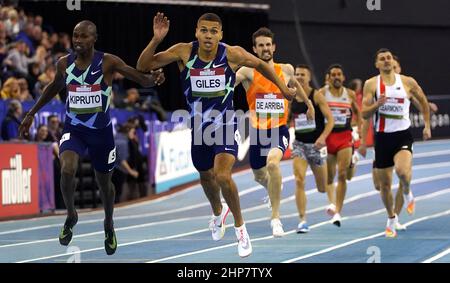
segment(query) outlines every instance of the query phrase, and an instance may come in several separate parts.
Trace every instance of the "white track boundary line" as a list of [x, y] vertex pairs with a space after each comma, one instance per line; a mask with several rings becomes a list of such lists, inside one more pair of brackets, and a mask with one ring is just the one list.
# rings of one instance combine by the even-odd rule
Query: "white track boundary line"
[[[198, 204], [197, 204], [175, 209], [155, 212], [148, 213], [136, 215], [126, 216], [120, 216], [114, 217], [114, 220], [136, 219], [148, 217], [157, 216], [186, 211], [202, 207], [209, 206], [209, 202], [203, 202]], [[3, 235], [30, 231], [49, 228], [59, 227], [62, 224], [58, 223], [57, 224], [39, 225], [41, 226], [30, 227], [19, 229], [9, 230], [0, 232], [0, 235]], [[450, 154], [450, 150], [443, 150], [439, 151], [435, 151], [417, 154], [412, 158], [422, 158], [434, 156], [440, 156], [444, 154]], [[261, 185], [256, 185], [240, 192], [238, 196], [242, 196], [259, 190], [264, 189]], [[97, 219], [85, 220], [79, 221], [77, 225], [84, 224], [89, 224], [94, 223], [103, 222], [103, 218]], [[282, 181], [283, 183], [291, 181], [296, 178], [293, 176], [283, 177]], [[360, 165], [365, 165], [373, 162], [370, 160], [364, 160], [358, 163]], [[308, 169], [306, 176], [312, 175], [311, 169]], [[47, 219], [53, 217], [61, 217], [66, 215], [60, 215], [58, 216], [52, 216], [46, 217]], [[162, 197], [161, 199], [166, 199], [173, 196]], [[90, 214], [91, 212], [86, 213], [79, 213], [82, 215]], [[18, 222], [24, 220], [14, 220], [11, 222]], [[353, 180], [357, 178], [359, 176], [355, 176]], [[245, 169], [249, 171], [252, 169]], [[158, 199], [153, 201], [160, 201]], [[195, 186], [191, 188], [193, 190]], [[185, 192], [185, 190], [179, 193]], [[131, 205], [134, 207], [136, 205]], [[116, 211], [119, 209], [115, 209]]]
[[[196, 251], [173, 256], [163, 258], [146, 262], [149, 263], [154, 263], [161, 262], [183, 257], [204, 253], [211, 251], [225, 248], [235, 246], [238, 244], [236, 243], [215, 247]], [[385, 212], [385, 209], [379, 209], [371, 212], [353, 216], [347, 217], [343, 217], [343, 220], [356, 219], [371, 216]], [[315, 255], [327, 252], [345, 246], [342, 244], [332, 248], [328, 248], [321, 251], [306, 255], [301, 257], [295, 258], [291, 260], [283, 261], [285, 263], [296, 261], [305, 257], [311, 257]], [[426, 217], [423, 217], [405, 224], [408, 226], [418, 222], [430, 219], [434, 217], [438, 217], [443, 215], [450, 214], [450, 210], [446, 210], [444, 214], [440, 213]], [[424, 199], [428, 199], [443, 194], [450, 193], [450, 188], [440, 191], [442, 193], [436, 194], [437, 192], [430, 194], [434, 196], [430, 197], [426, 195], [416, 198], [416, 201], [420, 201]], [[384, 231], [371, 236], [351, 241], [346, 245], [349, 245], [355, 243], [358, 241], [363, 241], [360, 239], [369, 239], [374, 238], [380, 236], [384, 234]], [[330, 225], [330, 221], [324, 221], [311, 226], [310, 229], [314, 229], [326, 225]], [[269, 236], [253, 239], [250, 241], [255, 242], [270, 239], [274, 237], [271, 235]], [[285, 233], [285, 235], [297, 233], [295, 229]]]
[[[204, 219], [208, 218], [210, 216], [200, 216], [196, 217], [180, 218], [172, 220], [168, 220], [128, 226], [114, 229], [117, 231], [121, 231], [142, 228], [158, 225], [172, 223]], [[24, 242], [12, 244], [0, 245], [0, 249], [3, 248], [15, 247], [34, 244], [57, 241], [57, 238], [49, 238], [40, 240]], [[449, 174], [445, 174], [429, 177], [420, 178], [412, 181], [411, 184], [417, 184], [446, 178], [450, 176], [450, 172]], [[418, 170], [450, 166], [450, 162], [446, 163], [441, 163], [417, 165], [412, 169]], [[374, 195], [379, 193], [375, 190], [370, 192], [353, 196], [347, 200], [351, 201]], [[102, 231], [80, 234], [73, 237], [74, 239], [87, 237], [95, 235], [99, 235], [105, 233]], [[242, 213], [252, 212], [263, 208], [267, 206], [264, 204], [244, 209], [243, 208]], [[370, 178], [372, 174], [365, 174], [353, 178], [351, 182], [361, 181]], [[281, 200], [282, 204], [295, 200], [295, 196], [291, 196]], [[306, 195], [317, 193], [317, 189], [315, 188], [310, 190], [306, 191]], [[327, 207], [320, 207], [310, 211], [311, 214]], [[399, 186], [398, 184], [393, 186], [393, 189]], [[291, 214], [287, 216], [290, 217], [297, 214]]]
[[[194, 231], [158, 238], [149, 239], [130, 242], [118, 245], [119, 247], [143, 243], [158, 241], [169, 239], [173, 239], [209, 231], [209, 229], [202, 229]], [[414, 184], [427, 182], [431, 180], [435, 180], [444, 179], [450, 177], [450, 173], [431, 177], [427, 177], [420, 179], [415, 180], [411, 183]], [[55, 255], [19, 261], [19, 263], [31, 262], [36, 261], [54, 258], [71, 255], [76, 253], [64, 253]], [[377, 190], [372, 192], [356, 195], [349, 199], [344, 202], [346, 203], [353, 202], [362, 198], [362, 197], [374, 195], [378, 194]], [[265, 217], [263, 218], [253, 219], [249, 221], [246, 221], [246, 223], [254, 223], [269, 220], [269, 217]], [[77, 253], [85, 253], [95, 251], [103, 250], [103, 247], [83, 250]], [[317, 211], [323, 210], [327, 206], [323, 206], [306, 212], [311, 213]], [[320, 223], [315, 225], [311, 226], [311, 228], [321, 226], [330, 222], [326, 221], [321, 224]], [[224, 246], [220, 246], [212, 249], [214, 249], [236, 245], [235, 243]], [[298, 214], [293, 214], [288, 217], [296, 217]], [[261, 239], [268, 239], [274, 236], [268, 236]], [[425, 196], [422, 196], [417, 198], [418, 201]], [[227, 225], [227, 227], [233, 226], [232, 223], [231, 225]], [[383, 212], [384, 210], [383, 208], [379, 213]], [[289, 233], [293, 233], [296, 231], [294, 230]], [[358, 218], [357, 216], [353, 216], [353, 218]], [[263, 207], [266, 205], [260, 205]], [[58, 239], [52, 239], [56, 241]]]

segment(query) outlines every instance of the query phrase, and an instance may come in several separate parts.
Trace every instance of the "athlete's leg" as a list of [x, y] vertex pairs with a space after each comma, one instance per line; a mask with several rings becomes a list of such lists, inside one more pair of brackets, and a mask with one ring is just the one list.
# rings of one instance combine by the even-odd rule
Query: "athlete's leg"
[[232, 172], [232, 168], [235, 162], [235, 158], [232, 154], [224, 153], [220, 153], [215, 156], [214, 163], [214, 174], [218, 185], [220, 186], [222, 194], [232, 213], [235, 221], [235, 227], [241, 227], [244, 223], [241, 212], [239, 197], [237, 188], [235, 183], [231, 176]]
[[347, 170], [346, 175], [346, 179], [350, 181], [354, 176], [356, 172], [356, 166], [354, 165], [355, 166], [348, 167]]
[[305, 180], [308, 163], [307, 161], [299, 157], [295, 157], [293, 161], [293, 166], [296, 183], [296, 192], [295, 190], [296, 203], [299, 215], [300, 221], [306, 221], [306, 206], [307, 202], [305, 190]]
[[334, 180], [336, 173], [337, 158], [336, 155], [328, 154], [327, 161], [327, 193], [328, 199], [330, 204], [334, 204], [336, 203], [335, 194]]
[[380, 191], [381, 197], [387, 212], [389, 218], [393, 218], [395, 214], [394, 209], [394, 203], [392, 194], [391, 190], [392, 178], [393, 167], [387, 167], [389, 168], [377, 169], [377, 174], [379, 179]]
[[68, 212], [67, 217], [59, 235], [59, 241], [61, 245], [67, 246], [71, 241], [73, 234], [72, 228], [76, 225], [78, 220], [78, 216], [75, 208], [74, 199], [74, 194], [75, 190], [76, 182], [75, 176], [77, 171], [78, 166], [79, 156], [75, 151], [68, 150], [64, 150], [60, 155], [61, 167], [61, 190], [66, 207]]
[[114, 202], [115, 198], [115, 191], [114, 186], [111, 180], [113, 172], [103, 173], [96, 170], [95, 171], [96, 182], [100, 190], [100, 194], [103, 204], [105, 213], [104, 226], [104, 230], [109, 230], [113, 229], [114, 225], [113, 220]]
[[216, 181], [216, 178], [215, 178], [213, 169], [211, 169], [207, 171], [199, 171], [200, 177], [200, 181], [205, 194], [210, 203], [212, 209], [215, 216], [219, 216], [220, 215], [222, 211], [222, 207], [220, 195], [220, 188]]
[[412, 153], [406, 150], [402, 150], [397, 153], [396, 153], [394, 157], [394, 161], [395, 165], [394, 164], [396, 174], [399, 178], [399, 182], [402, 184], [402, 188], [403, 192], [405, 195], [409, 194], [410, 190], [411, 175], [412, 167]]
[[397, 190], [395, 198], [395, 207], [394, 209], [396, 214], [399, 215], [400, 215], [401, 212], [404, 204], [403, 186], [402, 182], [399, 182], [398, 190]]
[[404, 199], [403, 197], [404, 195], [407, 205], [407, 213], [412, 214], [415, 208], [414, 202], [414, 198], [410, 187], [412, 172], [412, 153], [407, 150], [401, 150], [395, 154], [394, 159], [394, 167], [397, 175], [399, 179], [399, 189], [397, 193], [396, 202], [396, 212], [399, 214], [402, 208]]
[[281, 191], [282, 179], [280, 167], [280, 162], [283, 156], [283, 152], [278, 148], [272, 148], [269, 152], [267, 158], [267, 171], [269, 176], [268, 183], [268, 188], [269, 196], [271, 201], [272, 209], [272, 219], [280, 218], [279, 208], [280, 208]]
[[[214, 215], [218, 216], [222, 213], [222, 208], [220, 192], [220, 187], [218, 183], [215, 175], [214, 166], [214, 160], [215, 158], [214, 147], [204, 145], [203, 143], [198, 145], [193, 143], [191, 145], [191, 156], [193, 164], [197, 171], [199, 172], [201, 185], [206, 196], [209, 201]], [[194, 142], [196, 138], [192, 137], [192, 142]]]
[[356, 172], [356, 168], [357, 160], [354, 159], [356, 152], [356, 151], [353, 147], [352, 150], [352, 154], [350, 166], [347, 169], [346, 175], [346, 179], [349, 181], [353, 178]]
[[112, 182], [112, 177], [113, 171], [107, 172], [102, 172], [95, 170], [95, 174], [96, 182], [100, 190], [100, 194], [104, 208], [105, 216], [104, 222], [105, 240], [104, 242], [106, 254], [110, 255], [114, 254], [117, 248], [117, 240], [114, 229], [113, 215], [114, 209], [115, 194], [115, 190], [114, 186]]
[[377, 191], [380, 191], [380, 186], [378, 174], [378, 169], [374, 167], [372, 169], [372, 177], [374, 186]]
[[337, 153], [338, 176], [338, 183], [336, 193], [336, 213], [340, 213], [343, 207], [343, 205], [347, 188], [347, 182], [346, 178], [347, 174], [347, 169], [351, 161], [352, 153], [352, 148], [348, 147], [341, 150]]
[[256, 182], [263, 186], [267, 191], [268, 187], [268, 183], [269, 177], [268, 172], [266, 166], [263, 167], [259, 169], [253, 169], [254, 178]]
[[61, 170], [61, 190], [66, 208], [68, 213], [67, 218], [73, 220], [77, 219], [77, 215], [74, 202], [74, 197], [76, 182], [75, 176], [77, 171], [79, 159], [79, 155], [75, 152], [70, 150], [66, 150], [60, 154]]
[[327, 192], [327, 164], [325, 161], [322, 166], [315, 165], [311, 165], [311, 169], [315, 178], [316, 185], [319, 192], [323, 193]]

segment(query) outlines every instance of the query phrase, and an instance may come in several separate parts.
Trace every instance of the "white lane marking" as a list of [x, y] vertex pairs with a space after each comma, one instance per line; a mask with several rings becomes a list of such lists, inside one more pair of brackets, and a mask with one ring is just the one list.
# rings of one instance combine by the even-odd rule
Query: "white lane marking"
[[[150, 261], [146, 263], [154, 263], [166, 261], [178, 258], [185, 257], [197, 254], [205, 253], [214, 250], [223, 249], [229, 247], [236, 246], [237, 242], [232, 244], [224, 245], [216, 247], [205, 249], [195, 251], [172, 256]], [[289, 260], [283, 261], [283, 263], [293, 262], [306, 257], [310, 257], [349, 245], [361, 241], [368, 239], [374, 238], [385, 234], [382, 232], [370, 236], [350, 241], [346, 245], [342, 244], [313, 253], [300, 257]], [[365, 217], [371, 216], [385, 212], [385, 208], [374, 211], [358, 215], [346, 217], [341, 218], [344, 220], [364, 218]], [[420, 218], [416, 220], [406, 223], [407, 226], [423, 221], [433, 218], [440, 217], [440, 216], [450, 214], [450, 210], [448, 210], [443, 213], [440, 213]], [[420, 201], [438, 196], [439, 195], [450, 193], [450, 188], [440, 191], [438, 195], [437, 192], [428, 195], [424, 195], [416, 198], [416, 201]], [[326, 225], [330, 225], [330, 221], [324, 221], [311, 226], [310, 225], [310, 229], [314, 229]], [[273, 238], [272, 234], [271, 236], [267, 236], [253, 239], [250, 241], [255, 242], [265, 240]], [[285, 235], [297, 233], [295, 229], [285, 233]]]
[[[181, 208], [174, 209], [129, 216], [120, 216], [114, 217], [115, 220], [119, 220], [136, 219], [148, 217], [157, 216], [186, 211], [202, 207], [209, 206], [209, 202], [205, 202], [197, 204], [188, 206]], [[53, 224], [10, 230], [0, 232], [0, 235], [4, 235], [8, 234], [24, 232], [36, 230], [49, 228], [60, 227], [60, 223], [56, 224]], [[434, 151], [416, 154], [413, 158], [422, 158], [434, 156], [440, 156], [444, 154], [450, 154], [450, 150], [442, 150], [438, 151]], [[239, 197], [262, 189], [264, 188], [260, 185], [257, 185], [250, 188], [244, 190], [239, 193]], [[77, 225], [84, 224], [89, 224], [94, 223], [103, 222], [103, 218], [97, 219], [85, 220], [79, 221]], [[284, 183], [295, 179], [294, 176], [283, 177], [282, 182]], [[373, 160], [361, 160], [358, 164], [362, 165], [371, 164]], [[167, 199], [173, 197], [173, 195], [154, 200], [159, 202]], [[184, 193], [195, 188], [195, 185], [192, 188], [181, 191], [180, 193]], [[306, 175], [308, 176], [312, 175], [311, 170], [308, 170]], [[95, 212], [89, 212], [87, 213], [79, 213], [81, 215], [91, 214]], [[358, 176], [357, 176], [352, 179], [352, 181], [357, 180]], [[47, 219], [51, 217], [60, 217], [62, 216], [50, 216], [50, 217], [46, 217]], [[131, 206], [142, 205], [140, 203]], [[17, 222], [24, 220], [13, 220]], [[251, 171], [251, 169], [246, 169], [247, 171]]]
[[[328, 248], [312, 253], [302, 256], [287, 260], [286, 260], [281, 263], [289, 263], [296, 262], [301, 260], [319, 255], [345, 247], [349, 246], [353, 244], [367, 240], [368, 240], [381, 236], [383, 236], [385, 232], [381, 232], [365, 237], [356, 239], [337, 245]], [[420, 222], [443, 216], [448, 215], [450, 214], [450, 210], [446, 210], [446, 211], [422, 217], [406, 223], [403, 225], [408, 226], [409, 226]], [[447, 193], [448, 191], [449, 193], [450, 189], [446, 189]], [[383, 208], [381, 212], [386, 211]]]
[[[194, 231], [157, 238], [135, 241], [117, 245], [120, 246], [125, 246], [137, 244], [157, 241], [178, 238], [186, 236], [209, 231], [209, 229], [202, 229]], [[71, 255], [74, 253], [64, 253], [55, 255], [19, 261], [19, 263], [36, 261], [60, 257], [65, 256]], [[436, 180], [445, 178], [450, 177], [450, 172], [449, 174], [445, 174], [414, 180], [413, 183], [418, 183], [427, 182], [431, 180]], [[360, 199], [364, 196], [368, 196], [373, 195], [379, 193], [373, 190], [372, 192], [361, 194], [348, 199], [345, 202], [346, 204]], [[254, 219], [245, 222], [249, 223], [254, 223], [269, 220], [269, 217], [264, 217], [262, 218]], [[103, 250], [103, 247], [99, 247], [80, 251], [79, 253], [85, 253], [95, 251]], [[326, 224], [330, 221], [325, 221], [311, 226], [311, 228], [315, 228]], [[306, 212], [311, 213], [314, 211], [319, 211], [325, 209], [326, 206], [323, 206]], [[211, 249], [213, 249], [219, 249], [229, 247], [237, 244], [236, 243], [217, 247]], [[255, 241], [272, 238], [274, 236], [268, 236], [262, 238], [251, 240]], [[369, 212], [371, 213], [362, 214], [364, 217], [368, 215], [373, 215], [375, 212]], [[384, 211], [384, 209], [381, 209], [377, 211], [376, 210], [375, 214], [380, 213]], [[436, 193], [429, 194], [434, 196], [438, 194], [444, 194], [439, 192], [434, 192]], [[288, 216], [289, 217], [295, 217], [298, 215], [296, 213]], [[295, 233], [295, 229], [291, 231], [286, 233], [287, 234]], [[427, 195], [416, 198], [419, 201]], [[354, 218], [360, 218], [361, 215], [351, 217]], [[193, 253], [200, 253], [203, 251], [197, 251]], [[232, 223], [231, 225], [227, 225], [227, 227], [233, 226]], [[184, 255], [179, 255], [176, 257], [181, 257]], [[265, 205], [261, 205], [261, 207], [265, 207]], [[446, 191], [443, 193], [447, 193]], [[206, 249], [209, 251], [210, 249]]]
[[[162, 224], [181, 222], [189, 220], [192, 220], [208, 218], [210, 216], [200, 216], [198, 217], [194, 217], [162, 221], [117, 228], [116, 231], [122, 231], [127, 230], [147, 227]], [[59, 240], [55, 238], [51, 238], [49, 239], [45, 239], [11, 244], [1, 245], [0, 248], [4, 248], [50, 242]], [[411, 185], [433, 181], [450, 177], [450, 173], [421, 178], [411, 181]], [[417, 170], [435, 168], [450, 166], [450, 162], [445, 163], [426, 164], [413, 166], [413, 170]], [[345, 203], [355, 201], [362, 198], [378, 194], [378, 191], [373, 190], [367, 193], [360, 194], [347, 199]], [[242, 213], [252, 212], [260, 209], [264, 209], [267, 205], [263, 204], [242, 210]], [[96, 232], [87, 233], [74, 236], [73, 238], [82, 238], [104, 233], [102, 231], [98, 231]], [[359, 181], [371, 178], [371, 173], [358, 176], [353, 178], [351, 182]], [[280, 201], [282, 203], [286, 203], [295, 200], [295, 196], [291, 196]], [[326, 208], [326, 206], [313, 209], [308, 213], [313, 213]], [[317, 188], [306, 191], [307, 195], [317, 193]], [[294, 217], [296, 213], [292, 214], [286, 216], [290, 217]], [[398, 187], [398, 184], [392, 187], [394, 188]]]
[[448, 248], [448, 249], [422, 262], [423, 263], [431, 263], [449, 254], [450, 254], [450, 248]]

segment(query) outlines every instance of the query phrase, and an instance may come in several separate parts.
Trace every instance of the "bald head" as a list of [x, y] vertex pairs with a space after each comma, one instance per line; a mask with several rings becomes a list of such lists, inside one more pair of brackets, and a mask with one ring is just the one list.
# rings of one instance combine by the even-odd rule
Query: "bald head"
[[75, 26], [75, 29], [85, 30], [86, 31], [92, 35], [92, 36], [97, 37], [97, 30], [96, 25], [92, 22], [88, 20], [84, 20], [80, 22]]
[[76, 25], [73, 31], [72, 40], [73, 46], [76, 52], [79, 54], [90, 54], [94, 48], [94, 45], [97, 39], [97, 32], [96, 25], [90, 21], [86, 20], [81, 22]]

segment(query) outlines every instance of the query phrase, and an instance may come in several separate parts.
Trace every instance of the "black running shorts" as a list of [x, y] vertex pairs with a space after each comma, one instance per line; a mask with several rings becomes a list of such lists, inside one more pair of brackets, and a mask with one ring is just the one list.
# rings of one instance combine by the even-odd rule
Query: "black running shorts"
[[409, 129], [406, 130], [392, 133], [376, 133], [375, 138], [375, 168], [381, 169], [388, 168], [394, 166], [394, 157], [399, 151], [403, 150], [407, 150], [413, 153], [413, 138], [411, 133]]

